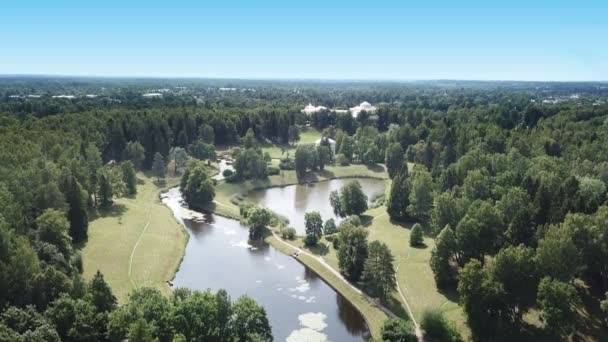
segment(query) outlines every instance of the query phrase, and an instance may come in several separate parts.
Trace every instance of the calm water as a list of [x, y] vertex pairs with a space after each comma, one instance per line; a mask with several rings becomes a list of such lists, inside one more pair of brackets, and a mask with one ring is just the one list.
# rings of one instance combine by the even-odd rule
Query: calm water
[[290, 256], [286, 256], [264, 242], [253, 243], [248, 240], [248, 229], [237, 221], [216, 216], [206, 216], [204, 224], [183, 218], [190, 216], [191, 212], [183, 207], [178, 189], [174, 188], [165, 195], [163, 202], [172, 209], [177, 219], [187, 227], [190, 237], [183, 260], [174, 280], [174, 286], [203, 290], [210, 289], [214, 291], [221, 288], [226, 289], [233, 299], [244, 294], [251, 296], [266, 309], [275, 340], [292, 342], [307, 341], [366, 341], [369, 336], [369, 330], [361, 314], [343, 297], [337, 293], [315, 274]]
[[360, 183], [363, 191], [368, 196], [368, 200], [371, 200], [372, 195], [383, 192], [385, 188], [385, 181], [374, 179], [361, 178], [359, 179], [338, 179], [309, 184], [311, 185], [295, 185], [277, 188], [264, 189], [250, 192], [247, 199], [289, 219], [289, 225], [295, 228], [299, 235], [305, 235], [304, 214], [311, 211], [318, 211], [321, 215], [324, 221], [330, 218], [334, 218], [337, 224], [340, 220], [334, 215], [331, 205], [329, 203], [329, 195], [331, 191], [340, 189], [344, 185], [349, 182], [356, 180]]

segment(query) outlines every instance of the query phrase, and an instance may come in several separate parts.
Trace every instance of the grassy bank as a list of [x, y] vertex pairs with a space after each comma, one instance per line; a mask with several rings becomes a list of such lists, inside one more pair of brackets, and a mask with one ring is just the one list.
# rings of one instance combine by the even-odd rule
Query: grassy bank
[[172, 279], [182, 259], [188, 236], [182, 226], [177, 223], [169, 209], [160, 202], [159, 193], [161, 189], [177, 185], [178, 178], [168, 178], [165, 186], [161, 187], [155, 185], [152, 179], [142, 174], [137, 174], [140, 181], [136, 197], [116, 199], [113, 210], [102, 213], [91, 221], [89, 227], [89, 238], [82, 250], [84, 278], [89, 279], [98, 269], [102, 272], [120, 302], [125, 302], [131, 290], [141, 286], [149, 286], [158, 288], [166, 294], [171, 290], [165, 281]]

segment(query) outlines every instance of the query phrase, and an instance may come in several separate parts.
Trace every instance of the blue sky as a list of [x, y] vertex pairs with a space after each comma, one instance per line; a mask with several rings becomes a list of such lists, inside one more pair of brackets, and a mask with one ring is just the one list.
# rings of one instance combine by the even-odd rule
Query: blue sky
[[264, 78], [385, 79], [566, 80], [608, 80], [608, 1], [521, 1], [517, 0], [505, 1], [382, 1], [235, 1], [139, 1], [119, 0], [93, 1], [5, 0], [0, 7], [0, 74], [58, 74], [67, 75]]

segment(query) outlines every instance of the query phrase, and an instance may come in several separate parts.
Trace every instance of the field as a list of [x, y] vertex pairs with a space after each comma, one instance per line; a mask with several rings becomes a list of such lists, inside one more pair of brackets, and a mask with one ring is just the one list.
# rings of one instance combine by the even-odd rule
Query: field
[[[96, 271], [100, 269], [120, 303], [124, 303], [133, 289], [143, 286], [155, 287], [168, 294], [171, 290], [165, 281], [171, 280], [182, 259], [187, 239], [187, 234], [174, 218], [170, 210], [160, 202], [159, 195], [160, 188], [148, 177], [142, 174], [137, 174], [140, 181], [136, 198], [116, 198], [113, 210], [101, 214], [90, 222], [88, 241], [82, 249], [84, 279], [90, 279]], [[166, 188], [177, 184], [177, 178], [168, 178]]]
[[[263, 152], [268, 152], [273, 159], [279, 159], [286, 156], [286, 153], [290, 153], [288, 154], [293, 158], [297, 145], [284, 145], [275, 144], [271, 145], [262, 147]], [[313, 128], [307, 128], [301, 132], [300, 136], [300, 140], [297, 144], [312, 144], [321, 137], [321, 133]], [[284, 150], [285, 154], [282, 154]]]

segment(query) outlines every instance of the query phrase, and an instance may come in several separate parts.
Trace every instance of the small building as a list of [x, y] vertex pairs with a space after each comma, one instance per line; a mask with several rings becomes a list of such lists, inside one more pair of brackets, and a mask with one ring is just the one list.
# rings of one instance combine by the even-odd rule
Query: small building
[[315, 141], [315, 146], [318, 146], [322, 144], [323, 140], [326, 140], [328, 143], [330, 147], [332, 154], [333, 155], [335, 156], [336, 152], [336, 141], [330, 138], [321, 138]]

